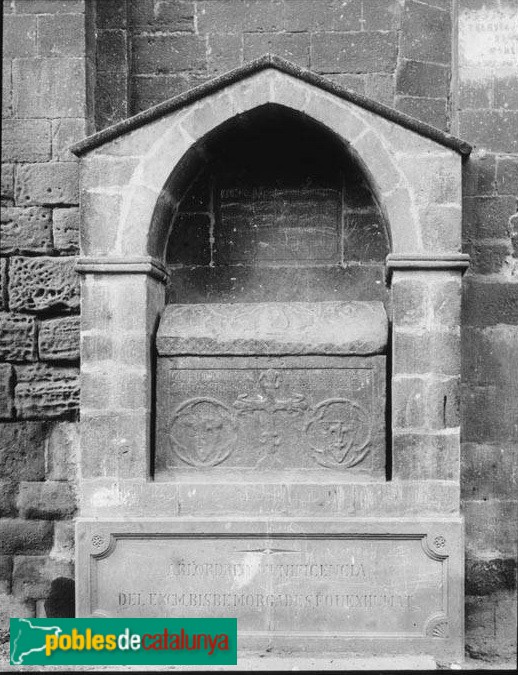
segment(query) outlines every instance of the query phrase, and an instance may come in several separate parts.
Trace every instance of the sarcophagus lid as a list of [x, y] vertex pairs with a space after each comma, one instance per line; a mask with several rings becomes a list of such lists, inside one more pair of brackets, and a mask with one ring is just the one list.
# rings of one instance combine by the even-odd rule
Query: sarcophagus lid
[[185, 355], [298, 355], [318, 354], [339, 355], [369, 355], [383, 353], [387, 345], [388, 327], [386, 312], [381, 302], [311, 302], [229, 304], [209, 304], [169, 305], [165, 308], [157, 335], [158, 354], [162, 356]]

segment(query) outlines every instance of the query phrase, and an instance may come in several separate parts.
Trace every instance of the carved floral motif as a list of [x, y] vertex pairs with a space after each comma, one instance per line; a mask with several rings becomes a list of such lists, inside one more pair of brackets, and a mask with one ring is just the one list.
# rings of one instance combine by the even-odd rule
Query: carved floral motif
[[256, 394], [240, 393], [230, 407], [214, 398], [201, 397], [185, 400], [173, 414], [169, 429], [172, 450], [179, 459], [192, 466], [201, 467], [215, 466], [225, 461], [235, 450], [240, 420], [253, 419], [260, 431], [258, 441], [268, 456], [275, 456], [281, 445], [288, 419], [308, 441], [312, 459], [322, 467], [344, 469], [353, 467], [365, 459], [370, 449], [372, 421], [367, 411], [356, 402], [343, 398], [333, 398], [322, 401], [311, 408], [305, 396], [299, 393], [284, 397], [279, 396], [282, 376], [277, 370], [266, 370], [259, 374], [259, 390]]
[[360, 405], [344, 398], [332, 398], [319, 403], [314, 407], [311, 417], [306, 425], [306, 432], [310, 444], [313, 449], [313, 459], [322, 466], [332, 468], [348, 468], [354, 466], [363, 460], [369, 451], [368, 445], [370, 440], [371, 428], [368, 414]]
[[236, 437], [236, 425], [234, 416], [227, 406], [218, 400], [210, 398], [199, 397], [184, 401], [177, 409], [174, 414], [170, 425], [171, 443], [174, 452], [181, 460], [190, 465], [200, 467], [215, 466], [221, 463], [231, 454]]

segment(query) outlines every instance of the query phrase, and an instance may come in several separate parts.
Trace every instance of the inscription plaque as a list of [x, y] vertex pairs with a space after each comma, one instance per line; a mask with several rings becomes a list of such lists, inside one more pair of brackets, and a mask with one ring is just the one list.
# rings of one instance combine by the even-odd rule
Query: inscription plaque
[[241, 646], [265, 639], [289, 643], [291, 639], [329, 639], [335, 649], [344, 648], [345, 640], [374, 638], [399, 644], [439, 640], [442, 648], [456, 639], [462, 617], [455, 581], [462, 565], [458, 527], [461, 523], [453, 522], [338, 521], [241, 522], [184, 520], [179, 519], [173, 522], [125, 523], [80, 522], [78, 526], [79, 555], [88, 558], [90, 571], [80, 605], [82, 615], [98, 613], [114, 617], [237, 617]]

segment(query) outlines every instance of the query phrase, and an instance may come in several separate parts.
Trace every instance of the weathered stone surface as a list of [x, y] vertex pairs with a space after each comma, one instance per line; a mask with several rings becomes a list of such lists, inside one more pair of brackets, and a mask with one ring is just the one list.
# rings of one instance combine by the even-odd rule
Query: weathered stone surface
[[29, 481], [43, 480], [45, 473], [45, 443], [50, 430], [48, 422], [13, 422], [8, 424], [0, 425], [0, 478], [7, 478], [14, 482], [22, 480]]
[[38, 519], [53, 520], [71, 517], [76, 509], [75, 496], [71, 484], [66, 481], [45, 481], [41, 482], [20, 482], [17, 504], [20, 515], [27, 519]]
[[71, 368], [54, 368], [41, 364], [31, 366], [19, 366], [16, 371], [17, 379], [15, 390], [15, 404], [18, 415], [21, 419], [56, 417], [73, 414], [77, 411], [79, 404], [79, 386], [77, 369]]
[[77, 477], [77, 468], [79, 453], [79, 428], [78, 423], [70, 422], [61, 422], [54, 425], [48, 438], [47, 451], [47, 478], [51, 481], [75, 481]]
[[0, 249], [2, 253], [49, 253], [52, 249], [52, 236], [51, 213], [50, 209], [39, 207], [20, 208], [16, 207], [2, 209], [0, 237]]
[[80, 216], [78, 208], [69, 208], [67, 209], [54, 209], [53, 214], [53, 237], [54, 247], [58, 250], [74, 253], [79, 250], [79, 230]]
[[198, 20], [198, 29], [200, 33], [234, 33], [244, 31], [256, 32], [269, 31], [275, 32], [282, 29], [284, 24], [282, 4], [277, 0], [263, 2], [259, 0], [252, 0], [244, 4], [237, 5], [227, 2], [216, 3], [209, 1], [199, 2], [197, 14]]
[[[264, 523], [225, 522], [224, 528], [214, 521], [185, 526], [175, 522], [164, 526], [141, 521], [139, 525], [117, 522], [117, 526], [97, 522], [81, 523], [79, 535], [79, 562], [85, 572], [79, 576], [79, 617], [99, 608], [112, 616], [238, 616], [242, 631], [260, 633], [252, 639], [246, 637], [241, 646], [251, 648], [259, 637], [275, 648], [294, 644], [289, 635], [304, 635], [304, 646], [354, 651], [355, 640], [349, 633], [366, 637], [383, 632], [388, 638], [381, 644], [373, 640], [373, 649], [391, 653], [398, 650], [398, 638], [404, 633], [406, 650], [417, 638], [426, 651], [460, 656], [462, 652], [461, 604], [462, 590], [456, 576], [460, 573], [461, 557], [458, 525], [455, 521], [408, 522], [404, 525], [394, 521], [385, 522], [381, 532], [378, 526], [362, 523], [362, 535], [358, 536], [358, 522], [344, 520], [336, 523], [294, 520], [289, 523], [270, 523], [267, 535]], [[138, 538], [126, 537], [125, 533], [138, 531]], [[154, 533], [152, 551], [146, 536]], [[144, 558], [148, 574], [143, 578], [142, 567]], [[107, 550], [114, 538], [117, 545]]]
[[52, 523], [44, 521], [30, 521], [19, 519], [4, 519], [0, 521], [0, 552], [3, 554], [15, 555], [21, 553], [33, 554], [38, 553], [42, 553], [50, 549], [52, 544], [53, 528]]
[[74, 561], [75, 537], [75, 523], [72, 521], [64, 521], [62, 522], [56, 522], [54, 526], [54, 543], [50, 555], [51, 558], [58, 560], [62, 560], [72, 562]]
[[492, 444], [472, 443], [464, 443], [462, 447], [461, 462], [462, 479], [461, 483], [462, 497], [466, 500], [479, 500], [504, 499], [509, 500], [514, 499], [518, 491], [518, 473], [515, 467], [515, 444], [511, 442], [501, 442]]
[[19, 15], [4, 16], [3, 35], [3, 54], [5, 58], [17, 58], [37, 56], [37, 20], [35, 16]]
[[282, 34], [260, 33], [245, 33], [244, 38], [243, 57], [245, 62], [261, 57], [264, 53], [273, 53], [294, 63], [303, 67], [309, 67], [310, 37], [309, 33], [294, 33]]
[[171, 36], [161, 36], [135, 37], [133, 41], [133, 66], [135, 74], [162, 73], [168, 73], [185, 70], [196, 70], [205, 67], [205, 41], [198, 35], [180, 34], [174, 37], [174, 48], [171, 49]]
[[81, 118], [77, 119], [71, 119], [67, 118], [63, 119], [52, 120], [52, 155], [53, 159], [65, 161], [77, 161], [77, 158], [69, 151], [69, 147], [75, 143], [81, 140], [87, 135], [86, 120]]
[[451, 57], [451, 18], [449, 12], [442, 11], [432, 6], [412, 0], [408, 0], [405, 4], [403, 13], [400, 47], [402, 56], [409, 59], [438, 63], [449, 64]]
[[0, 311], [6, 310], [8, 306], [7, 297], [7, 276], [8, 260], [4, 258], [0, 258]]
[[18, 167], [15, 186], [17, 204], [25, 206], [34, 205], [77, 205], [79, 201], [78, 186], [78, 167], [76, 162], [53, 162], [40, 164], [29, 164]]
[[467, 561], [467, 572], [466, 576], [467, 580], [466, 591], [468, 595], [474, 595], [481, 596], [496, 592], [503, 590], [516, 590], [516, 560], [513, 558], [499, 558], [491, 560], [482, 560], [471, 557]]
[[11, 583], [13, 563], [12, 557], [3, 555], [0, 558], [0, 599], [3, 594], [10, 594], [11, 587]]
[[15, 362], [32, 361], [36, 359], [36, 323], [34, 317], [18, 314], [0, 313], [0, 358], [8, 361]]
[[3, 120], [2, 141], [2, 160], [6, 162], [10, 161], [27, 162], [43, 162], [51, 158], [51, 145], [50, 124], [50, 120], [17, 120]]
[[484, 277], [467, 277], [463, 285], [463, 325], [482, 326], [490, 326], [500, 324], [518, 325], [518, 285], [514, 282], [496, 280], [492, 277], [485, 281]]
[[446, 97], [440, 98], [428, 98], [405, 96], [396, 96], [395, 107], [402, 112], [408, 115], [440, 129], [447, 130], [448, 125], [447, 110], [447, 101]]
[[79, 317], [74, 316], [47, 320], [40, 323], [38, 335], [38, 349], [40, 358], [44, 361], [78, 360], [79, 356], [79, 333], [80, 321]]
[[12, 364], [0, 364], [0, 419], [10, 419], [13, 417], [14, 409], [13, 393], [14, 381], [14, 372]]
[[29, 59], [16, 59], [13, 63], [14, 108], [17, 116], [24, 118], [76, 118], [85, 116], [85, 64], [83, 58], [33, 58]]
[[17, 484], [11, 480], [0, 480], [0, 518], [16, 516], [17, 509], [16, 508], [16, 492]]
[[463, 509], [466, 525], [466, 534], [467, 554], [486, 559], [516, 557], [517, 550], [516, 533], [516, 524], [518, 517], [518, 503], [514, 501], [503, 501], [497, 499], [486, 501], [473, 500], [463, 502]]
[[16, 9], [18, 13], [25, 14], [53, 14], [84, 13], [85, 7], [85, 0], [16, 0]]
[[464, 199], [463, 228], [463, 237], [469, 240], [473, 239], [506, 238], [508, 230], [508, 220], [516, 211], [516, 196], [495, 196], [493, 197], [468, 197]]
[[80, 14], [75, 14], [71, 13], [58, 16], [53, 16], [49, 15], [40, 17], [38, 21], [38, 31], [39, 57], [83, 57], [85, 52], [85, 18]]
[[495, 152], [510, 153], [518, 153], [518, 137], [516, 133], [518, 122], [518, 111], [505, 110], [468, 110], [459, 112], [459, 135], [470, 138], [470, 142], [474, 144], [479, 148], [484, 148]]
[[442, 480], [459, 481], [459, 435], [457, 431], [453, 433], [449, 432], [441, 434], [426, 433], [422, 434], [411, 433], [407, 434], [396, 433], [393, 438], [392, 449], [393, 458], [392, 462], [393, 472], [393, 477], [399, 480]]
[[79, 278], [75, 271], [75, 258], [59, 258], [45, 257], [35, 258], [13, 257], [10, 264], [9, 285], [9, 300], [11, 310], [17, 310], [37, 312], [53, 308], [69, 310], [79, 307]]
[[197, 355], [206, 354], [371, 354], [383, 351], [387, 341], [387, 318], [382, 303], [340, 302], [318, 303], [279, 303], [188, 305], [169, 305], [165, 308], [157, 336], [157, 345], [160, 355], [189, 354]]
[[12, 164], [3, 163], [1, 167], [1, 195], [2, 203], [10, 204], [14, 198], [14, 165]]
[[356, 32], [353, 39], [350, 35], [348, 40], [344, 40], [340, 33], [318, 33], [312, 36], [312, 68], [321, 73], [335, 72], [360, 73], [393, 71], [396, 63], [397, 51], [397, 32]]
[[215, 469], [221, 475], [239, 472], [248, 475], [258, 472], [288, 473], [291, 481], [310, 471], [321, 473], [321, 466], [338, 481], [351, 479], [358, 474], [367, 479], [383, 475], [385, 447], [384, 434], [384, 358], [285, 357], [274, 359], [185, 358], [160, 358], [157, 387], [157, 472], [178, 475], [184, 471]]
[[398, 68], [396, 80], [396, 93], [411, 96], [417, 96], [431, 98], [446, 98], [448, 94], [448, 88], [450, 75], [450, 71], [446, 66], [403, 59], [400, 63]]
[[62, 578], [73, 579], [74, 575], [73, 565], [70, 561], [52, 559], [46, 556], [34, 555], [30, 556], [18, 555], [14, 560], [12, 590], [15, 597], [25, 600], [37, 600], [47, 598], [51, 591], [53, 581]]

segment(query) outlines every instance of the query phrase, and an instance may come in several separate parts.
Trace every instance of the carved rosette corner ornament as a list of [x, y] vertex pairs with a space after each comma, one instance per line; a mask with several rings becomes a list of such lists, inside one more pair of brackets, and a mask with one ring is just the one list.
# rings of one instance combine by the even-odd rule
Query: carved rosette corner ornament
[[449, 637], [449, 622], [447, 617], [443, 614], [439, 614], [433, 616], [428, 620], [425, 631], [427, 636], [432, 638], [439, 639], [445, 639]]
[[103, 532], [95, 532], [91, 535], [90, 542], [90, 551], [91, 555], [97, 557], [106, 555], [111, 549], [113, 544], [111, 535]]

